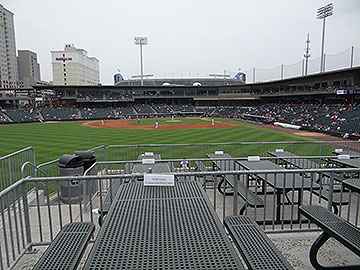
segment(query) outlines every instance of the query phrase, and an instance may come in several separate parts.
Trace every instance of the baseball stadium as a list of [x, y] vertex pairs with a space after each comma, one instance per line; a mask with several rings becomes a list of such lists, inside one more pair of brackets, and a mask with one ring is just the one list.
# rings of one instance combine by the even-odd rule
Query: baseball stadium
[[56, 269], [60, 265], [65, 269], [179, 269], [324, 269], [328, 266], [341, 266], [345, 269], [359, 268], [360, 242], [359, 220], [360, 124], [360, 67], [351, 68], [267, 82], [251, 83], [196, 79], [177, 81], [154, 80], [143, 85], [127, 82], [110, 86], [36, 86], [32, 88], [1, 91], [0, 133], [2, 138], [0, 145], [1, 208], [0, 263], [2, 269]]

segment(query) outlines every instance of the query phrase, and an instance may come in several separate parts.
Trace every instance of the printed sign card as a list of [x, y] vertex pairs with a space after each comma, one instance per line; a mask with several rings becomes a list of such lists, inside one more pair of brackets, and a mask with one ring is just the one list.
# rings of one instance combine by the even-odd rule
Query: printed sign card
[[260, 156], [248, 156], [248, 160], [249, 162], [260, 161]]
[[155, 164], [155, 159], [144, 159], [146, 158], [142, 159], [142, 164]]
[[163, 175], [149, 174], [145, 174], [144, 177], [144, 185], [147, 186], [174, 186], [174, 175]]

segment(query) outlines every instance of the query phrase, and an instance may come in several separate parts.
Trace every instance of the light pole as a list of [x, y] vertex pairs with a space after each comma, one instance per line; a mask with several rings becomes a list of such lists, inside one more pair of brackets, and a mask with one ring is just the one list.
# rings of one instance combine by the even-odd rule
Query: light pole
[[148, 43], [148, 38], [146, 37], [134, 37], [134, 44], [136, 45], [140, 45], [140, 55], [141, 71], [141, 86], [143, 86], [143, 68], [142, 51], [142, 47], [143, 45], [147, 45]]
[[324, 70], [324, 46], [325, 28], [325, 21], [326, 17], [333, 15], [333, 5], [334, 4], [330, 3], [325, 6], [319, 8], [317, 12], [317, 19], [323, 20], [323, 24], [322, 39], [321, 58], [320, 68], [320, 72], [323, 72]]

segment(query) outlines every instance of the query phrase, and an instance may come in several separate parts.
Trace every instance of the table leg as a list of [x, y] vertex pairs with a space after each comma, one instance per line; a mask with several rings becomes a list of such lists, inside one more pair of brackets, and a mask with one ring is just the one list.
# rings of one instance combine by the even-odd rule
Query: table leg
[[324, 266], [320, 265], [317, 259], [317, 255], [319, 250], [331, 236], [328, 234], [324, 232], [322, 232], [312, 245], [310, 249], [310, 261], [313, 267], [318, 270], [329, 270], [338, 269], [336, 270], [343, 269], [360, 269], [360, 265], [356, 265], [338, 266]]
[[280, 217], [281, 213], [281, 191], [279, 190], [274, 191], [276, 192], [276, 205], [277, 203], [276, 208], [276, 221], [279, 222], [281, 221]]

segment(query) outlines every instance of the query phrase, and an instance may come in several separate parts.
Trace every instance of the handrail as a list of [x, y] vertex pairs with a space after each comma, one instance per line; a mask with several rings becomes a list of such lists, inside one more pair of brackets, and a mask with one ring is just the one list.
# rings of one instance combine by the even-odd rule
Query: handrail
[[39, 171], [45, 175], [46, 178], [47, 176], [46, 172], [41, 169], [29, 161], [28, 161], [24, 163], [21, 168], [21, 178], [24, 178], [24, 170], [27, 165], [31, 166], [32, 167], [37, 171]]

